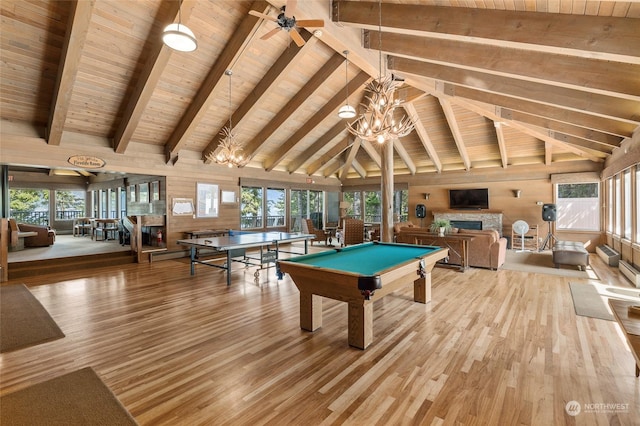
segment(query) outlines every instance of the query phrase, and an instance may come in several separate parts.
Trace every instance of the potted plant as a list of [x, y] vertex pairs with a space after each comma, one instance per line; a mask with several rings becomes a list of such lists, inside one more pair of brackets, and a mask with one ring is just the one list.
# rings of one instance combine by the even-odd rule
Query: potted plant
[[442, 237], [445, 233], [450, 232], [452, 228], [449, 220], [445, 219], [435, 219], [431, 225], [430, 228], [431, 232], [437, 233]]

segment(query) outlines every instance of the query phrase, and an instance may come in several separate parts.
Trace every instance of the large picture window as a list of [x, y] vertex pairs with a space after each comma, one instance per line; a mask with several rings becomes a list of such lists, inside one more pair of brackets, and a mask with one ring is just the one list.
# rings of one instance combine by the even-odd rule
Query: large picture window
[[49, 190], [43, 189], [9, 189], [9, 207], [10, 209], [9, 216], [13, 218], [18, 222], [21, 222], [38, 225], [49, 225], [49, 198], [50, 194]]
[[56, 220], [72, 220], [76, 218], [86, 216], [85, 211], [85, 201], [86, 191], [55, 190], [55, 214]]
[[267, 227], [281, 227], [285, 225], [286, 202], [285, 198], [286, 194], [284, 189], [267, 188]]
[[600, 220], [599, 183], [572, 183], [570, 184], [557, 184], [556, 189], [557, 218], [556, 227], [559, 230], [600, 231]]
[[241, 229], [263, 228], [263, 189], [260, 187], [242, 187], [241, 192], [241, 216], [240, 221]]

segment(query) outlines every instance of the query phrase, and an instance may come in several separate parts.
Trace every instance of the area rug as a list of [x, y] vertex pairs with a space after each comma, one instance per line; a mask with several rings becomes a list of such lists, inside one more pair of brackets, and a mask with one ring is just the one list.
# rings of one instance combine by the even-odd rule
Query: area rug
[[46, 310], [24, 284], [0, 286], [0, 353], [8, 352], [46, 342], [64, 337], [64, 334]]
[[505, 262], [502, 267], [502, 269], [524, 272], [539, 273], [559, 276], [563, 276], [571, 278], [599, 279], [594, 270], [588, 267], [583, 271], [578, 270], [577, 266], [561, 265], [559, 269], [554, 267], [551, 251], [541, 252], [519, 252], [512, 250], [507, 250]]
[[82, 369], [32, 386], [1, 397], [0, 402], [0, 424], [16, 426], [23, 425], [27, 426], [50, 425], [137, 425], [136, 421], [98, 376], [93, 369], [87, 367]]
[[613, 321], [615, 319], [609, 307], [608, 302], [608, 298], [638, 302], [640, 305], [640, 291], [621, 288], [599, 283], [579, 283], [571, 282], [569, 284], [574, 304], [575, 311], [577, 315]]

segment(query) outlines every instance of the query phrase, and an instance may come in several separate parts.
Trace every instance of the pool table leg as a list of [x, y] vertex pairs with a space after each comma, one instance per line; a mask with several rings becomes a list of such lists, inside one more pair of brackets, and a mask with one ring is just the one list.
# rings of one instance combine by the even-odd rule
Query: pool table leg
[[348, 341], [349, 345], [362, 349], [366, 349], [372, 342], [373, 338], [373, 302], [369, 300], [363, 300], [365, 301], [351, 302], [348, 303]]
[[300, 290], [300, 327], [305, 330], [310, 331], [314, 331], [322, 326], [322, 297]]
[[419, 278], [414, 281], [414, 301], [416, 302], [425, 304], [431, 302], [431, 276], [429, 272], [424, 278]]

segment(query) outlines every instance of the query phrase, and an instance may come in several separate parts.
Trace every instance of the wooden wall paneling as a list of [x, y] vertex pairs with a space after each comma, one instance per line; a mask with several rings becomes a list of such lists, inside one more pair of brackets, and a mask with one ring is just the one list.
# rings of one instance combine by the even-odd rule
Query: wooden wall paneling
[[[186, 237], [185, 232], [204, 229], [239, 229], [240, 225], [239, 216], [239, 201], [235, 204], [219, 204], [219, 216], [215, 218], [198, 218], [195, 211], [197, 199], [196, 188], [197, 182], [217, 184], [219, 191], [235, 191], [239, 198], [239, 186], [235, 178], [218, 175], [212, 175], [205, 178], [183, 177], [167, 177], [167, 199], [168, 203], [167, 232], [166, 246], [169, 251], [184, 250], [184, 246], [179, 245], [175, 242]], [[194, 216], [173, 215], [171, 211], [172, 202], [173, 198], [189, 198], [193, 200], [194, 206]]]

